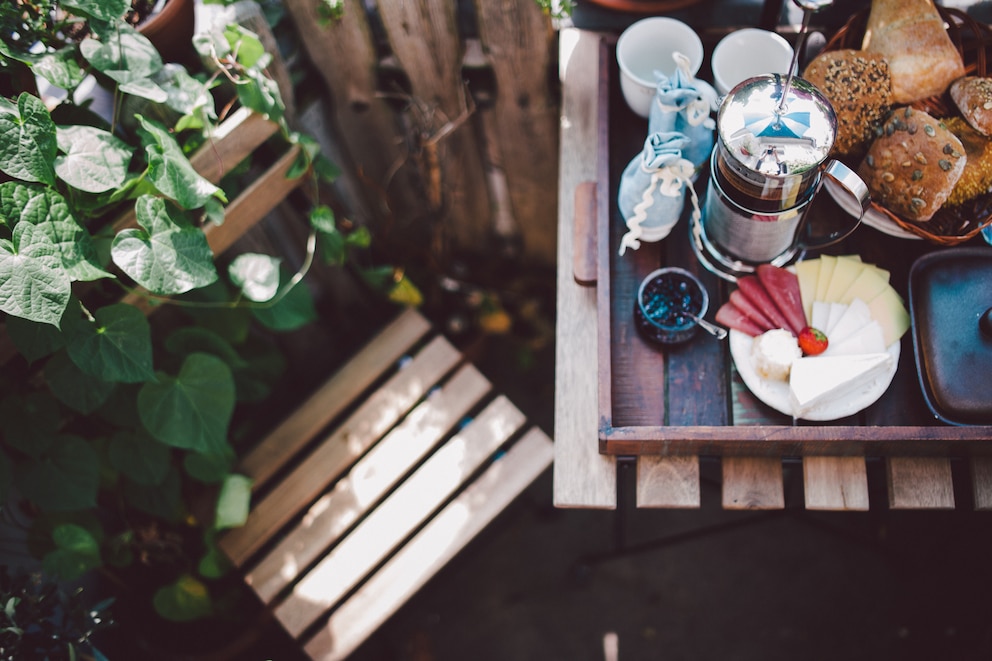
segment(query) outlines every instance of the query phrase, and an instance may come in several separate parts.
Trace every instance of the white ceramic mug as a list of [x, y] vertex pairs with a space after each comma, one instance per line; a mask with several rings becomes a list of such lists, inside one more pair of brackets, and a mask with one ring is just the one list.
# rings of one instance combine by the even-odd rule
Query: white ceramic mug
[[787, 40], [777, 33], [755, 28], [745, 28], [734, 31], [723, 38], [714, 49], [711, 59], [714, 86], [720, 95], [725, 95], [738, 84], [755, 76], [768, 73], [787, 73], [793, 57], [793, 49]]
[[671, 78], [676, 73], [676, 64], [673, 56], [677, 51], [689, 58], [691, 71], [694, 76], [701, 66], [704, 53], [702, 42], [694, 30], [685, 23], [669, 17], [650, 17], [638, 21], [629, 26], [620, 36], [617, 43], [616, 54], [620, 72], [621, 91], [629, 107], [640, 116], [647, 118], [657, 87], [656, 70]]

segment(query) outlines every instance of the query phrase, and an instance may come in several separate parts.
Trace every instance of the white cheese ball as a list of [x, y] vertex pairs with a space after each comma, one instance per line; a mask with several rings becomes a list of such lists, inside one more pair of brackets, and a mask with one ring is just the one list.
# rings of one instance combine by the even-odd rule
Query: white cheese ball
[[755, 370], [758, 375], [767, 379], [784, 381], [788, 380], [793, 360], [802, 356], [802, 351], [799, 346], [797, 339], [790, 331], [783, 329], [773, 329], [753, 339], [751, 354]]

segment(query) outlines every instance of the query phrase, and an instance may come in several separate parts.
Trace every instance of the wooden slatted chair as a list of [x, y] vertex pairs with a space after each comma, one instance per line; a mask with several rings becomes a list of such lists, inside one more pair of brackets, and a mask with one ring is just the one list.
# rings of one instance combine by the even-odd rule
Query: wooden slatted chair
[[253, 504], [246, 524], [225, 534], [219, 544], [285, 629], [313, 659], [341, 659], [352, 652], [552, 463], [552, 441], [536, 425], [526, 429], [526, 417], [503, 396], [493, 393], [491, 383], [414, 309], [400, 314], [245, 457], [239, 469], [254, 480]]

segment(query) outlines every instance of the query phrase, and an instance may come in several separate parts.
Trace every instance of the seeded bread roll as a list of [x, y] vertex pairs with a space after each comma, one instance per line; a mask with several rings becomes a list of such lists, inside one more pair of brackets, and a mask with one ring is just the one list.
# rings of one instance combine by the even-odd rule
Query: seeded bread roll
[[906, 219], [916, 221], [929, 221], [944, 203], [962, 174], [966, 161], [964, 148], [960, 140], [939, 121], [925, 112], [907, 107], [900, 107], [893, 110], [880, 128], [880, 135], [874, 141], [857, 172], [868, 186], [873, 200]]
[[862, 155], [874, 136], [874, 128], [881, 123], [892, 106], [891, 82], [888, 64], [883, 55], [850, 49], [823, 52], [812, 60], [802, 76], [817, 87], [829, 101], [837, 116], [837, 131], [833, 151], [837, 156]]
[[945, 205], [959, 205], [988, 192], [992, 186], [992, 140], [979, 132], [960, 117], [952, 117], [944, 120], [946, 127], [959, 138], [964, 148], [966, 164], [962, 173]]
[[985, 136], [992, 134], [992, 79], [974, 76], [965, 76], [955, 81], [950, 88], [950, 93], [962, 116], [971, 126]]

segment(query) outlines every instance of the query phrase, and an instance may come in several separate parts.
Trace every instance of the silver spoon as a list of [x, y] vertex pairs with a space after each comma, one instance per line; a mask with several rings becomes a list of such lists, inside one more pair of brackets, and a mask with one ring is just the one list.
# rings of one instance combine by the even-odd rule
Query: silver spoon
[[729, 332], [725, 329], [709, 322], [699, 316], [687, 311], [682, 311], [683, 314], [697, 322], [699, 326], [719, 340], [725, 339]]

